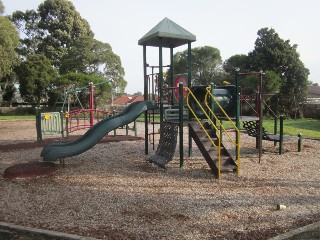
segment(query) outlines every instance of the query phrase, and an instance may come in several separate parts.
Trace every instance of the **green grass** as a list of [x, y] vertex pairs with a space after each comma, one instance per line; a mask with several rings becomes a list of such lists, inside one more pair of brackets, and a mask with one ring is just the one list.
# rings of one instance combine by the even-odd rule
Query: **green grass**
[[[289, 135], [293, 135], [297, 136], [300, 132], [301, 133], [303, 137], [314, 138], [320, 139], [320, 120], [312, 119], [286, 119], [288, 120], [284, 120], [284, 134]], [[0, 116], [0, 120], [35, 120], [35, 116], [33, 115], [21, 115], [17, 116]], [[266, 130], [271, 133], [273, 133], [274, 125], [274, 120], [272, 119], [264, 119], [263, 121], [263, 125]], [[137, 119], [140, 121], [144, 121], [144, 115], [142, 115]], [[157, 122], [159, 121], [159, 117], [157, 114], [155, 117], [155, 121]], [[278, 122], [278, 134], [280, 129], [279, 124], [279, 119]], [[231, 126], [227, 123], [226, 122], [226, 127], [230, 127]], [[152, 122], [152, 117], [151, 120]]]
[[[320, 120], [312, 119], [286, 119], [288, 120], [284, 120], [284, 134], [289, 135], [293, 135], [297, 136], [300, 132], [301, 133], [303, 137], [315, 138], [319, 138], [320, 140]], [[273, 132], [274, 126], [274, 120], [266, 119], [263, 120], [263, 125], [265, 129], [269, 132]], [[280, 128], [279, 125], [279, 119], [278, 121], [278, 133]]]
[[[320, 120], [312, 119], [288, 119], [284, 120], [284, 134], [287, 135], [297, 136], [300, 132], [301, 133], [303, 137], [314, 138], [320, 139]], [[273, 133], [274, 129], [274, 120], [272, 119], [263, 119], [263, 126], [266, 130], [268, 132]], [[224, 121], [225, 127], [230, 128], [231, 126], [232, 125]], [[144, 115], [142, 115], [137, 119], [140, 121], [144, 121]], [[278, 125], [277, 130], [279, 135], [280, 125], [280, 120], [278, 120]], [[158, 115], [155, 116], [155, 121], [158, 122], [160, 120]], [[242, 123], [241, 126], [241, 130], [245, 130], [242, 127]], [[152, 117], [151, 120], [152, 122]]]
[[0, 115], [0, 120], [35, 120], [35, 115], [17, 115], [13, 116], [5, 115], [4, 116]]
[[[284, 127], [283, 125], [285, 135], [289, 135], [296, 136], [300, 133], [301, 133], [303, 137], [314, 138], [320, 139], [320, 120], [312, 119], [286, 119], [288, 120], [284, 120]], [[263, 119], [263, 126], [267, 132], [272, 133], [274, 132], [274, 120], [272, 119]], [[277, 127], [277, 132], [279, 135], [280, 127], [280, 120], [278, 120]], [[224, 122], [224, 126], [227, 128], [231, 128], [231, 124]], [[240, 123], [240, 130], [244, 130], [243, 126], [242, 128], [242, 123]]]

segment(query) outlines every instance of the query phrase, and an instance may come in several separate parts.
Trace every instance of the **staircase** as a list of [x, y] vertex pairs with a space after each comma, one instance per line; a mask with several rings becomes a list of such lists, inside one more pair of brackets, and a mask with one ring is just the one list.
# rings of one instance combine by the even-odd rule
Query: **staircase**
[[238, 167], [226, 148], [224, 147], [223, 143], [220, 143], [220, 168], [219, 165], [219, 149], [218, 151], [219, 140], [214, 130], [210, 125], [208, 121], [204, 121], [206, 122], [202, 122], [202, 126], [197, 122], [189, 122], [189, 132], [191, 136], [197, 145], [203, 156], [211, 169], [213, 174], [218, 178], [220, 177], [220, 173], [227, 172], [236, 172]]

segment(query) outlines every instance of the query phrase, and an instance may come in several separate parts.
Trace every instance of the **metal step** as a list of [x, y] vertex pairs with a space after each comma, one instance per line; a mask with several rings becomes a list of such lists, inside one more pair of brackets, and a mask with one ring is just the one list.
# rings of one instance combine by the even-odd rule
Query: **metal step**
[[225, 173], [228, 172], [233, 172], [237, 170], [237, 166], [230, 164], [226, 165], [222, 166], [221, 164], [220, 171]]
[[[200, 123], [189, 123], [190, 127], [190, 133], [208, 164], [212, 170], [213, 174], [218, 175], [218, 149], [212, 145], [212, 143], [199, 124]], [[234, 172], [237, 168], [237, 166], [228, 152], [228, 150], [224, 148], [223, 144], [221, 142], [220, 155], [220, 172]], [[205, 122], [205, 128], [210, 132], [210, 136], [216, 145], [218, 140], [218, 139], [208, 123]]]

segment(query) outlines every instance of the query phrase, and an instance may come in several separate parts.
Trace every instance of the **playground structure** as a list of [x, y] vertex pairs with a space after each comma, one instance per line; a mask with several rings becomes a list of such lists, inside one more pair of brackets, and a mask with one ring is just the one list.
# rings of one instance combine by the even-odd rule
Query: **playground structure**
[[[81, 137], [74, 141], [67, 143], [54, 143], [45, 147], [41, 154], [45, 161], [64, 161], [64, 158], [80, 154], [90, 149], [105, 135], [109, 132], [132, 122], [143, 113], [145, 122], [145, 154], [148, 154], [148, 144], [149, 135], [155, 135], [154, 126], [155, 122], [153, 117], [153, 132], [149, 134], [148, 125], [151, 119], [149, 113], [154, 117], [155, 111], [159, 112], [160, 120], [160, 141], [155, 155], [149, 157], [149, 161], [163, 167], [173, 158], [179, 137], [180, 168], [184, 166], [183, 128], [188, 125], [188, 156], [192, 156], [192, 139], [195, 142], [214, 175], [219, 179], [222, 172], [235, 172], [240, 174], [240, 122], [254, 122], [254, 124], [244, 124], [250, 135], [256, 137], [257, 146], [259, 150], [259, 163], [262, 155], [262, 140], [280, 142], [280, 155], [282, 151], [282, 142], [290, 139], [283, 136], [283, 132], [279, 135], [266, 137], [268, 135], [262, 128], [263, 110], [263, 103], [262, 84], [263, 72], [241, 73], [236, 73], [236, 84], [225, 86], [191, 86], [191, 43], [196, 40], [195, 36], [166, 17], [155, 27], [139, 40], [138, 44], [143, 46], [144, 86], [144, 101], [132, 103], [123, 112], [100, 121], [94, 125], [92, 111], [90, 113], [90, 129]], [[259, 75], [259, 91], [257, 95], [257, 116], [240, 116], [240, 96], [238, 75]], [[188, 44], [188, 73], [174, 75], [173, 64], [173, 49], [184, 44]], [[154, 46], [159, 47], [159, 66], [148, 66], [146, 59], [146, 46]], [[162, 51], [164, 47], [170, 49], [170, 65], [163, 66]], [[163, 67], [171, 67], [168, 86], [164, 86]], [[93, 95], [90, 93], [90, 103], [93, 103]], [[228, 122], [231, 127], [225, 127], [224, 122]], [[299, 152], [301, 149], [301, 136], [299, 142]], [[155, 68], [159, 70], [158, 74], [153, 73]], [[151, 74], [146, 70], [151, 67]], [[93, 110], [93, 105], [90, 104], [90, 109]], [[256, 130], [250, 132], [249, 128]]]
[[55, 161], [59, 159], [62, 161], [65, 157], [69, 157], [77, 155], [82, 153], [88, 150], [98, 143], [107, 133], [120, 127], [130, 123], [134, 121], [138, 117], [145, 111], [155, 109], [156, 105], [153, 101], [144, 101], [140, 102], [135, 102], [129, 105], [124, 111], [119, 114], [110, 117], [106, 119], [102, 120], [89, 129], [86, 133], [77, 139], [73, 141], [65, 143], [53, 143], [48, 145], [42, 150], [41, 155], [44, 161]]
[[[75, 132], [80, 130], [89, 129], [97, 123], [115, 114], [116, 113], [110, 111], [96, 108], [94, 102], [94, 87], [104, 84], [112, 82], [110, 81], [105, 81], [97, 84], [89, 83], [87, 87], [77, 88], [73, 86], [70, 87], [64, 91], [64, 100], [60, 112], [41, 112], [41, 108], [37, 108], [36, 115], [37, 141], [42, 141], [43, 137], [47, 135], [61, 135], [64, 139], [64, 137], [68, 138], [70, 133]], [[89, 91], [89, 97], [88, 104], [89, 108], [84, 108], [77, 94], [82, 91]], [[137, 135], [136, 130], [136, 122], [134, 121], [133, 127], [129, 127], [129, 125], [126, 125], [126, 134], [130, 130], [134, 131], [135, 135]], [[74, 100], [72, 105], [71, 100], [71, 95]], [[116, 135], [116, 130], [114, 130], [114, 135]], [[73, 109], [70, 108], [74, 105]]]
[[[216, 90], [214, 86], [204, 87], [206, 93], [201, 95], [201, 101], [195, 92], [191, 85], [191, 43], [196, 41], [196, 36], [191, 33], [167, 18], [165, 18], [139, 40], [138, 44], [143, 46], [144, 86], [144, 95], [146, 101], [150, 95], [153, 96], [158, 91], [158, 101], [160, 121], [160, 137], [177, 132], [169, 130], [167, 134], [161, 134], [166, 127], [171, 122], [177, 124], [179, 131], [179, 143], [180, 167], [184, 165], [183, 140], [183, 127], [188, 125], [189, 129], [189, 151], [188, 155], [191, 156], [192, 150], [192, 140], [193, 138], [214, 174], [219, 178], [222, 171], [240, 172], [240, 133], [238, 129], [221, 105], [224, 105], [225, 98], [229, 103], [240, 102], [235, 99], [231, 99], [230, 89]], [[173, 59], [173, 48], [188, 44], [188, 68], [187, 79], [184, 79], [181, 73], [174, 80]], [[146, 46], [159, 47], [159, 61], [157, 83], [150, 86], [150, 76], [147, 71], [149, 65], [147, 62]], [[171, 158], [167, 158], [160, 149], [166, 149], [166, 145], [176, 145], [177, 138], [173, 137], [160, 139], [156, 155], [148, 159], [162, 167], [172, 159], [172, 154], [165, 154]], [[170, 48], [170, 73], [168, 87], [164, 87], [163, 70], [163, 48]], [[228, 141], [236, 148], [236, 155], [232, 156], [222, 143], [222, 136], [224, 133], [227, 137]], [[232, 131], [236, 131], [236, 139], [233, 139], [226, 128], [221, 123], [219, 119], [223, 116], [224, 119], [230, 122], [233, 127]], [[148, 154], [148, 116], [145, 112], [145, 154]], [[218, 100], [213, 95], [220, 95]], [[171, 152], [176, 151], [172, 147]], [[215, 115], [218, 111], [220, 116]], [[152, 78], [155, 73], [151, 73]], [[164, 92], [168, 92], [165, 97]], [[240, 108], [235, 107], [235, 111]], [[193, 109], [197, 109], [196, 113]], [[199, 112], [202, 113], [200, 117]]]
[[[250, 121], [256, 123], [249, 125], [255, 129], [255, 134], [250, 135], [256, 137], [257, 147], [259, 151], [259, 161], [260, 163], [262, 152], [262, 140], [267, 140], [281, 143], [279, 153], [283, 153], [282, 146], [283, 141], [292, 139], [283, 135], [283, 125], [280, 128], [280, 135], [268, 135], [263, 128], [263, 97], [262, 86], [263, 72], [240, 73], [236, 72], [235, 86], [191, 86], [191, 43], [196, 41], [196, 36], [186, 30], [169, 19], [165, 18], [139, 40], [138, 44], [143, 46], [144, 88], [145, 101], [151, 96], [158, 96], [158, 102], [160, 121], [160, 141], [155, 155], [150, 157], [149, 161], [154, 163], [162, 167], [171, 160], [177, 144], [177, 134], [179, 137], [180, 168], [184, 164], [183, 141], [183, 127], [187, 125], [189, 129], [189, 145], [188, 156], [190, 157], [192, 153], [192, 139], [194, 140], [215, 176], [220, 177], [221, 172], [235, 172], [240, 173], [240, 122], [246, 122]], [[239, 77], [243, 75], [255, 75], [259, 77], [259, 88], [256, 99], [257, 107], [256, 116], [242, 116], [240, 113], [240, 104]], [[175, 75], [173, 67], [173, 48], [188, 44], [188, 73]], [[148, 73], [150, 66], [147, 62], [147, 46], [155, 47], [159, 47], [159, 66], [151, 66], [152, 72]], [[148, 116], [145, 112], [145, 154], [148, 154]], [[165, 66], [163, 64], [163, 48], [170, 48], [170, 64]], [[163, 67], [170, 67], [170, 73], [168, 87], [164, 85], [163, 72]], [[235, 155], [223, 145], [227, 140], [235, 149]], [[222, 123], [226, 121], [230, 123], [232, 129], [226, 129]], [[167, 130], [173, 128], [171, 124], [177, 124], [179, 131]], [[298, 139], [298, 150], [301, 151], [301, 135]], [[154, 83], [155, 67], [159, 70], [156, 80]], [[235, 138], [231, 137], [230, 132], [234, 132]], [[156, 133], [152, 131], [151, 135]], [[282, 125], [283, 121], [279, 121]]]

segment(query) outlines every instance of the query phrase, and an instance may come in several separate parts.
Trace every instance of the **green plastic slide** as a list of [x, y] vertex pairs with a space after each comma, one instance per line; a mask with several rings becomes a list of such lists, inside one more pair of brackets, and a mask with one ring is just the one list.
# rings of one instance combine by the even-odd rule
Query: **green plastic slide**
[[55, 161], [61, 158], [69, 157], [73, 156], [78, 155], [90, 149], [96, 144], [109, 132], [132, 122], [147, 110], [152, 110], [156, 109], [156, 105], [154, 101], [143, 101], [139, 102], [135, 102], [126, 107], [124, 111], [119, 114], [106, 119], [99, 122], [93, 126], [83, 135], [74, 141], [66, 143], [54, 143], [50, 144], [43, 148], [41, 153], [41, 157], [43, 157], [43, 161]]

